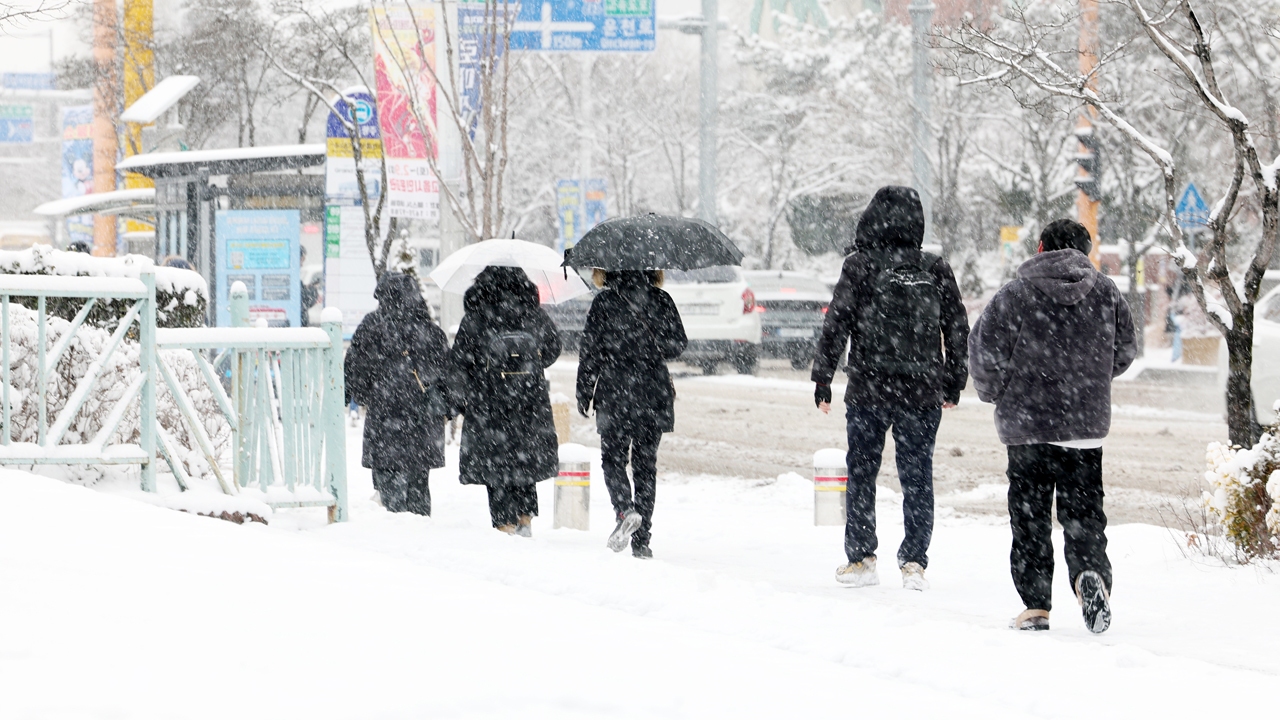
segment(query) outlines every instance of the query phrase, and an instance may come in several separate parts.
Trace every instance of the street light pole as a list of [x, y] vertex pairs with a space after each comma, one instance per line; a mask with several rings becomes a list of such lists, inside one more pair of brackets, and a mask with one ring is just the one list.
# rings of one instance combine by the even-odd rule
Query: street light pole
[[699, 163], [699, 217], [712, 225], [717, 224], [716, 192], [717, 168], [717, 143], [718, 87], [718, 0], [702, 0], [700, 96]]
[[928, 56], [928, 37], [931, 27], [932, 16], [935, 8], [929, 0], [912, 0], [909, 10], [913, 27], [913, 163], [912, 168], [913, 184], [919, 195], [923, 208], [925, 227], [925, 243], [932, 240], [932, 176], [929, 149], [932, 141], [931, 124], [931, 104], [932, 80]]

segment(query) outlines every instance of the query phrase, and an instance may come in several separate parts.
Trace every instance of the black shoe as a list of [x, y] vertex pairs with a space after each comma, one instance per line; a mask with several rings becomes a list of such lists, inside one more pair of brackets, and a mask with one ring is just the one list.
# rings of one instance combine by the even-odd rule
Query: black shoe
[[1091, 570], [1083, 572], [1078, 576], [1075, 589], [1082, 611], [1086, 626], [1093, 634], [1102, 633], [1108, 629], [1111, 619], [1111, 610], [1109, 606], [1109, 596], [1102, 578], [1097, 572]]
[[633, 557], [641, 559], [653, 559], [653, 553], [649, 546], [645, 544], [640, 544], [633, 542], [632, 545], [632, 551]]

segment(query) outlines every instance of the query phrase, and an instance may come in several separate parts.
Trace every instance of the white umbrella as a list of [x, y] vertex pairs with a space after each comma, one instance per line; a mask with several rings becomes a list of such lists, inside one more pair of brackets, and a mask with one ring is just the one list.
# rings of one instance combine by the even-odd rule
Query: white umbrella
[[550, 247], [516, 239], [492, 239], [466, 246], [447, 257], [428, 275], [444, 292], [462, 294], [472, 285], [476, 276], [488, 266], [520, 267], [538, 288], [541, 303], [559, 304], [574, 297], [589, 293], [590, 289], [578, 274], [561, 266], [564, 258]]

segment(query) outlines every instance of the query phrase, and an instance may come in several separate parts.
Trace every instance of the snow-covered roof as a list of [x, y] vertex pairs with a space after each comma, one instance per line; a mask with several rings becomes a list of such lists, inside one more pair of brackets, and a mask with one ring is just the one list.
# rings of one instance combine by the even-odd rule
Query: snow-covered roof
[[128, 209], [146, 209], [138, 206], [154, 207], [155, 188], [138, 188], [90, 194], [48, 202], [36, 207], [33, 212], [38, 215], [58, 217], [73, 215], [101, 213], [111, 210]]
[[127, 158], [116, 165], [116, 170], [135, 172], [151, 177], [161, 177], [193, 175], [199, 170], [205, 170], [212, 175], [242, 174], [275, 170], [286, 170], [319, 165], [325, 162], [326, 144], [318, 144], [232, 148], [209, 150], [158, 152], [140, 154]]
[[120, 120], [126, 122], [148, 124], [153, 122], [174, 105], [193, 88], [200, 83], [200, 77], [179, 75], [167, 77], [135, 102], [121, 114]]

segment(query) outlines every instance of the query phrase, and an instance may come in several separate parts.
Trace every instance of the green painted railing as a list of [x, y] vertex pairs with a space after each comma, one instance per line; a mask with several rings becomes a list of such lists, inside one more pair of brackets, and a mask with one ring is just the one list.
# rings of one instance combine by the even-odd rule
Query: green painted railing
[[[191, 485], [176, 442], [156, 419], [156, 383], [162, 381], [172, 395], [190, 437], [227, 495], [252, 494], [273, 507], [328, 506], [330, 521], [347, 520], [346, 471], [341, 322], [324, 322], [320, 328], [260, 328], [247, 326], [247, 295], [240, 286], [231, 292], [232, 328], [156, 329], [154, 274], [145, 273], [140, 280], [0, 275], [0, 329], [3, 405], [0, 433], [0, 464], [62, 463], [67, 464], [134, 463], [142, 465], [142, 489], [155, 492], [156, 456], [163, 457], [183, 491]], [[10, 296], [36, 297], [38, 305], [37, 372], [38, 443], [11, 443]], [[46, 428], [46, 390], [52, 372], [96, 301], [103, 298], [121, 298], [135, 301], [101, 353], [89, 366], [50, 428]], [[138, 326], [139, 372], [105, 418], [95, 437], [86, 444], [60, 444], [69, 426], [96, 383], [101, 370], [135, 322]], [[171, 352], [190, 352], [232, 433], [231, 458], [220, 456], [207, 430], [208, 418], [200, 415], [166, 358]], [[45, 297], [80, 297], [87, 303], [47, 354]], [[130, 405], [140, 396], [140, 445], [109, 443]], [[221, 380], [229, 376], [230, 395]], [[218, 353], [211, 364], [207, 355]]]

